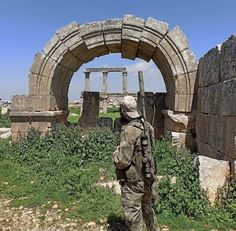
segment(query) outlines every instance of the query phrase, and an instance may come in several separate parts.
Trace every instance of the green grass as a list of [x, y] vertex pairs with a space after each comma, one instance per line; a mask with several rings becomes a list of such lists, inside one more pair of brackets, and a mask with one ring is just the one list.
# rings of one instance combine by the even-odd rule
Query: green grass
[[193, 219], [183, 216], [179, 216], [177, 217], [170, 214], [161, 214], [157, 216], [157, 219], [159, 226], [163, 227], [164, 225], [168, 226], [171, 231], [184, 231], [184, 230], [188, 231], [192, 230], [197, 231], [210, 231], [214, 229], [216, 229], [219, 231], [226, 231], [234, 229], [236, 229], [236, 224], [231, 222], [222, 222], [212, 221], [208, 219], [203, 219], [199, 220]]
[[120, 113], [118, 112], [110, 112], [106, 113], [100, 113], [99, 117], [111, 117], [113, 120], [114, 122], [115, 119], [120, 117]]
[[80, 116], [79, 114], [69, 114], [68, 118], [67, 119], [68, 122], [75, 124], [77, 124], [79, 120]]
[[1, 115], [0, 113], [0, 128], [3, 127], [11, 127], [11, 125], [10, 116], [8, 115]]
[[[101, 177], [114, 180], [114, 168], [112, 162], [112, 155], [117, 137], [108, 130], [95, 129], [89, 132], [84, 137], [79, 128], [68, 128], [60, 126], [55, 128], [43, 139], [39, 139], [39, 134], [35, 131], [30, 132], [29, 136], [27, 141], [22, 140], [12, 146], [8, 140], [0, 140], [0, 196], [9, 198], [13, 198], [11, 206], [18, 206], [31, 207], [40, 206], [43, 211], [48, 201], [55, 201], [62, 207], [69, 208], [69, 212], [63, 213], [64, 218], [70, 217], [79, 218], [84, 221], [111, 222], [114, 224], [122, 222], [124, 218], [119, 196], [115, 195], [111, 190], [95, 186]], [[203, 210], [207, 208], [201, 205], [205, 202], [201, 198], [201, 194], [198, 190], [196, 178], [192, 171], [197, 167], [193, 165], [191, 154], [186, 151], [173, 149], [166, 141], [159, 142], [155, 152], [157, 156], [159, 171], [163, 174], [179, 177], [175, 186], [167, 180], [161, 182], [159, 190], [160, 194], [160, 199], [158, 204], [155, 209], [160, 226], [167, 225], [171, 231], [185, 231], [194, 229], [194, 231], [209, 231], [213, 229], [224, 231], [232, 229], [236, 229], [236, 224], [233, 219], [229, 219], [233, 215], [227, 213], [235, 211], [227, 209], [223, 212], [219, 207], [219, 210]], [[185, 216], [190, 213], [199, 215], [199, 211], [204, 213], [204, 215], [193, 218], [195, 216]], [[234, 201], [230, 199], [227, 203], [234, 205]], [[215, 215], [217, 212], [217, 220]]]
[[[73, 124], [76, 123], [74, 124], [78, 123], [80, 116], [80, 108], [76, 106], [69, 106], [69, 109], [70, 113], [67, 119], [67, 121]], [[113, 121], [117, 118], [121, 117], [120, 116], [120, 114], [118, 110], [119, 109], [112, 107], [114, 108], [108, 108], [108, 112], [106, 113], [101, 113], [100, 112], [99, 117], [109, 117], [113, 119]]]

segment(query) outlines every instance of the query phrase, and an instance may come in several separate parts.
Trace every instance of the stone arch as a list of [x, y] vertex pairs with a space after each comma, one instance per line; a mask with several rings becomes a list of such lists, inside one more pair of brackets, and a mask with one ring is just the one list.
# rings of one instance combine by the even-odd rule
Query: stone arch
[[167, 23], [159, 21], [150, 17], [146, 20], [130, 15], [126, 15], [121, 19], [113, 19], [80, 25], [78, 25], [75, 21], [58, 30], [46, 45], [41, 53], [37, 53], [29, 74], [29, 97], [34, 98], [33, 110], [52, 111], [67, 110], [68, 99], [67, 99], [69, 84], [74, 72], [78, 70], [81, 65], [90, 61], [97, 57], [113, 53], [121, 53], [121, 57], [133, 60], [137, 57], [147, 61], [152, 59], [160, 70], [163, 76], [166, 85], [167, 93], [166, 105], [170, 109], [177, 112], [191, 112], [194, 92], [194, 88], [196, 77], [197, 63], [185, 36], [178, 26], [169, 32]]
[[112, 53], [121, 53], [121, 57], [133, 60], [137, 57], [147, 61], [152, 59], [160, 70], [164, 79], [167, 91], [166, 102], [166, 107], [168, 110], [162, 112], [165, 118], [165, 133], [169, 135], [173, 140], [182, 145], [186, 145], [188, 137], [192, 137], [190, 133], [189, 122], [195, 120], [191, 115], [193, 108], [193, 100], [195, 93], [195, 87], [197, 68], [197, 62], [189, 46], [185, 35], [178, 26], [171, 30], [168, 29], [168, 24], [150, 17], [146, 20], [132, 15], [126, 15], [121, 19], [111, 19], [104, 21], [94, 22], [82, 25], [73, 22], [59, 29], [50, 40], [43, 49], [41, 53], [37, 53], [29, 73], [29, 96], [15, 96], [12, 100], [12, 110], [11, 114], [13, 139], [17, 139], [20, 135], [28, 133], [29, 128], [33, 127], [38, 129], [43, 133], [49, 129], [55, 121], [65, 122], [68, 114], [68, 91], [70, 82], [74, 72], [78, 70], [82, 64], [86, 63], [98, 57]]

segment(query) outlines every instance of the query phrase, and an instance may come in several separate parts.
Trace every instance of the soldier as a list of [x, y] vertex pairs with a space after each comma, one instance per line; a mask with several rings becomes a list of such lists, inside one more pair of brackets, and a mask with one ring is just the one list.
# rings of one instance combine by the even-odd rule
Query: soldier
[[[155, 224], [155, 215], [152, 207], [155, 201], [155, 188], [156, 182], [154, 181], [151, 185], [147, 183], [143, 161], [143, 157], [141, 140], [141, 136], [144, 129], [143, 119], [137, 108], [137, 104], [135, 98], [131, 96], [125, 96], [120, 105], [121, 118], [123, 125], [120, 135], [120, 141], [113, 155], [113, 160], [116, 170], [117, 178], [121, 186], [121, 201], [125, 216], [125, 222], [129, 231], [141, 231], [143, 226], [143, 219], [148, 231], [156, 231]], [[154, 134], [154, 130], [150, 124], [149, 125], [152, 139]]]

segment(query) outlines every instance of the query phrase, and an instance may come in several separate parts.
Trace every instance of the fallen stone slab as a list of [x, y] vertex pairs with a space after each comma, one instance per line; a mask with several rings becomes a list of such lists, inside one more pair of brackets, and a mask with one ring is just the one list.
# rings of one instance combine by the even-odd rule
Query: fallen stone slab
[[220, 160], [218, 160], [204, 156], [198, 156], [197, 158], [199, 162], [199, 178], [201, 187], [206, 191], [209, 200], [212, 205], [215, 203], [215, 200], [217, 196], [217, 191], [224, 186], [229, 179], [230, 173], [230, 166], [228, 161]]
[[1, 139], [6, 139], [12, 136], [12, 132], [10, 131], [6, 133], [5, 133], [0, 136]]
[[0, 128], [0, 135], [1, 135], [10, 131], [11, 131], [11, 128]]

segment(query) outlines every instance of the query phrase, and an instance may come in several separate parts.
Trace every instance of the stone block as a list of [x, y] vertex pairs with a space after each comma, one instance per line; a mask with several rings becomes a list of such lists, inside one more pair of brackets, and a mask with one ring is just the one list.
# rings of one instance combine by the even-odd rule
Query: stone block
[[176, 55], [170, 58], [168, 58], [168, 64], [170, 67], [173, 74], [173, 76], [181, 75], [182, 74], [187, 73], [187, 69], [183, 59], [182, 60], [182, 56], [180, 54], [176, 54]]
[[210, 202], [211, 202], [213, 205], [217, 196], [217, 191], [218, 189], [223, 187], [226, 183], [229, 178], [230, 172], [230, 168], [229, 163], [228, 161], [220, 160], [216, 160], [208, 157], [202, 156], [198, 156], [199, 166], [199, 178], [201, 187], [206, 191]]
[[209, 95], [208, 102], [209, 100], [210, 108], [210, 112], [214, 114], [218, 114], [218, 115], [222, 114], [222, 110], [224, 105], [223, 102], [223, 98], [224, 100], [225, 96], [223, 92], [223, 84], [221, 83], [217, 83], [219, 84], [215, 84], [209, 87], [209, 91], [210, 91], [208, 95]]
[[92, 53], [88, 49], [85, 43], [81, 37], [80, 33], [80, 29], [78, 24], [74, 22], [73, 22], [58, 30], [56, 33], [57, 35], [64, 44], [69, 50], [72, 54], [76, 56], [80, 62], [85, 63], [92, 60], [94, 57]]
[[36, 53], [35, 58], [34, 56], [34, 61], [31, 67], [30, 72], [30, 73], [34, 74], [38, 74], [41, 73], [41, 68], [43, 65], [43, 64], [46, 60], [46, 56], [42, 53]]
[[185, 63], [183, 64], [186, 66], [187, 70], [188, 73], [195, 72], [196, 72], [198, 67], [198, 63], [195, 56], [190, 48], [186, 48], [188, 49], [183, 50], [180, 55], [181, 55], [183, 60], [184, 60]]
[[222, 84], [222, 90], [221, 101], [218, 102], [218, 104], [221, 103], [222, 105], [222, 115], [227, 116], [232, 116], [232, 115], [236, 116], [236, 79], [230, 79], [232, 80], [226, 81]]
[[219, 115], [209, 114], [208, 117], [208, 132], [209, 130], [208, 137], [209, 135], [208, 140], [209, 145], [215, 148], [215, 150], [222, 152], [223, 152], [223, 128], [224, 126], [223, 121], [223, 117]]
[[28, 77], [29, 81], [29, 94], [30, 96], [34, 96], [37, 95], [38, 85], [38, 81], [39, 81], [41, 77], [39, 75], [35, 74], [29, 73]]
[[94, 56], [94, 57], [98, 57], [109, 53], [105, 45], [102, 22], [101, 21], [97, 21], [99, 22], [95, 22], [86, 24], [80, 26], [80, 34], [85, 43], [87, 47], [91, 52]]
[[[55, 33], [53, 36], [44, 47], [43, 52], [44, 54], [48, 56], [49, 54], [53, 53], [53, 52], [58, 46], [58, 44], [62, 44], [61, 43], [57, 35]], [[60, 48], [63, 49], [63, 47]]]
[[120, 52], [121, 50], [121, 43], [122, 25], [122, 19], [112, 19], [102, 22], [104, 35], [104, 38], [106, 46], [112, 54], [113, 53]]
[[54, 71], [56, 68], [58, 64], [56, 61], [49, 57], [47, 57], [44, 62], [39, 74], [39, 75], [44, 77], [49, 78], [49, 77], [54, 75]]
[[13, 97], [11, 101], [11, 111], [28, 111], [32, 110], [30, 103], [29, 97], [24, 95], [17, 95], [13, 96]]
[[70, 37], [74, 37], [74, 34], [78, 34], [79, 30], [79, 25], [75, 22], [73, 20], [73, 22], [60, 28], [60, 29], [56, 31], [57, 36], [59, 37], [61, 41], [65, 41], [67, 40], [72, 38]]
[[165, 137], [167, 137], [169, 139], [173, 146], [180, 147], [178, 148], [185, 147], [186, 137], [186, 133], [177, 132], [173, 132], [169, 130], [166, 128], [165, 127], [164, 134], [165, 132]]
[[[49, 49], [47, 45], [43, 50], [43, 54], [44, 52], [45, 56], [49, 57], [52, 59], [57, 63], [59, 63], [69, 69], [75, 72], [79, 69], [78, 68], [82, 65], [82, 63], [79, 58], [75, 56], [63, 42], [58, 37], [57, 42], [57, 44], [53, 44], [55, 45]], [[53, 39], [56, 40], [55, 38]]]
[[204, 57], [200, 59], [198, 67], [198, 73], [199, 71], [198, 80], [198, 86], [201, 87], [206, 87], [220, 82], [220, 51], [219, 47], [218, 47], [211, 49]]
[[197, 110], [199, 113], [203, 113], [204, 111], [204, 104], [207, 99], [206, 97], [206, 93], [205, 88], [198, 88], [197, 93]]
[[209, 145], [201, 140], [197, 137], [196, 142], [197, 146], [197, 150], [199, 154], [205, 156], [209, 156]]
[[[208, 143], [209, 135], [209, 121], [208, 114], [198, 113], [197, 112], [196, 125], [196, 135], [197, 139], [203, 142]], [[202, 152], [201, 154], [203, 154]]]
[[232, 116], [228, 117], [224, 117], [223, 120], [223, 149], [226, 156], [230, 159], [236, 160], [236, 116]]
[[173, 110], [177, 112], [191, 112], [193, 107], [193, 101], [194, 95], [180, 94], [175, 94], [174, 97], [174, 106]]
[[0, 128], [0, 135], [7, 133], [11, 131], [11, 128]]
[[122, 58], [125, 58], [133, 60], [136, 58], [137, 51], [140, 38], [141, 37], [144, 26], [144, 22], [145, 22], [143, 19], [136, 17], [132, 15], [125, 15], [123, 18], [122, 38], [122, 48], [121, 46], [122, 54]]
[[186, 36], [183, 33], [179, 27], [175, 27], [173, 30], [168, 32], [168, 33], [161, 41], [158, 45], [157, 47], [158, 47], [165, 51], [167, 55], [166, 57], [170, 57], [171, 58], [177, 55], [181, 52], [188, 48], [188, 44]]
[[11, 125], [12, 132], [15, 133], [20, 132], [27, 133], [29, 130], [29, 122], [27, 118], [23, 118], [19, 116], [18, 118], [14, 118], [14, 120]]
[[100, 117], [98, 120], [98, 125], [99, 127], [103, 127], [110, 128], [112, 131], [113, 127], [113, 119], [110, 117]]
[[151, 59], [156, 46], [161, 40], [164, 37], [168, 30], [168, 24], [165, 23], [149, 17], [146, 21], [145, 24], [140, 40], [138, 48], [138, 52], [137, 56], [140, 58], [145, 60], [148, 61]]
[[7, 139], [11, 137], [12, 136], [12, 132], [10, 131], [1, 135], [0, 136], [1, 139]]
[[222, 103], [224, 99], [224, 97], [222, 94], [222, 87], [223, 87], [222, 83], [218, 83], [207, 87], [201, 88], [198, 89], [198, 109], [200, 112], [207, 113], [217, 114], [220, 115], [221, 113], [223, 104]]
[[175, 92], [179, 94], [194, 94], [196, 90], [196, 76], [197, 72], [196, 71], [194, 72], [188, 73], [176, 76], [174, 80], [175, 82]]
[[[157, 46], [153, 54], [153, 60], [154, 62], [160, 70], [164, 79], [167, 91], [167, 94], [170, 95], [174, 94], [175, 92], [174, 77], [167, 59], [165, 55], [167, 55], [163, 49]], [[167, 106], [169, 106], [168, 104]]]
[[40, 95], [36, 96], [30, 96], [30, 104], [32, 108], [33, 111], [42, 111], [49, 110], [50, 108], [50, 96], [46, 95]]
[[69, 43], [71, 41], [72, 44], [67, 45], [72, 47], [69, 47], [69, 48], [74, 55], [80, 60], [82, 61], [80, 62], [86, 63], [94, 59], [95, 57], [91, 50], [88, 49], [85, 43], [82, 39], [80, 35], [80, 34], [77, 36], [75, 37], [80, 37], [81, 40], [77, 41], [77, 40], [74, 42], [70, 40], [66, 43], [65, 44]]
[[69, 51], [68, 51], [56, 61], [59, 63], [63, 66], [74, 72], [76, 72], [80, 67], [83, 63], [72, 53]]
[[79, 120], [79, 125], [83, 128], [94, 127], [97, 125], [99, 113], [99, 92], [84, 92], [83, 95], [83, 107], [81, 116]]
[[221, 75], [221, 81], [229, 80], [235, 78], [236, 78], [236, 55], [235, 57], [236, 49], [236, 36], [234, 35], [233, 35], [224, 43], [222, 44], [221, 49], [221, 59], [220, 63]]
[[170, 110], [162, 110], [162, 114], [164, 115], [165, 119], [165, 128], [166, 128], [171, 131], [178, 132], [187, 132], [188, 123], [189, 119], [189, 116], [182, 113], [177, 113]]

